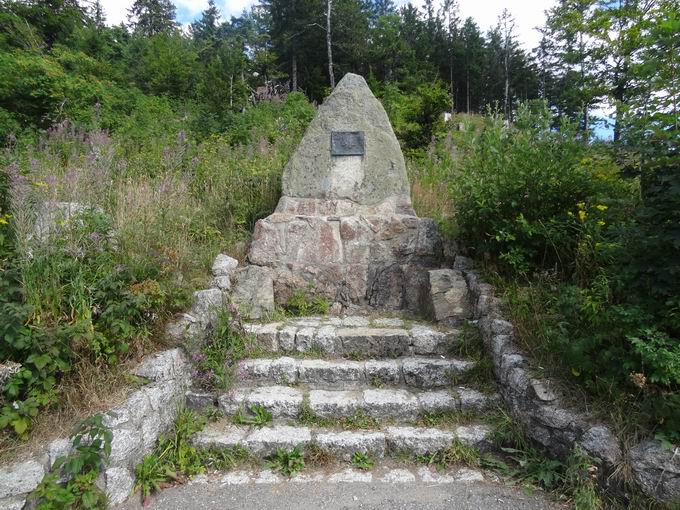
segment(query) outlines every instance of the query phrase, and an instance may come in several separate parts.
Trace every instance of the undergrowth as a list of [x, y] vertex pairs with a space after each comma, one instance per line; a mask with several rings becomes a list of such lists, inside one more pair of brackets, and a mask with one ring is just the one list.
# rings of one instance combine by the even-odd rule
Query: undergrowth
[[268, 461], [265, 466], [275, 472], [278, 472], [287, 477], [291, 477], [301, 471], [305, 468], [304, 450], [299, 446], [289, 451], [279, 448], [275, 453], [268, 457]]
[[142, 460], [135, 468], [135, 481], [134, 492], [140, 491], [143, 503], [148, 504], [148, 498], [155, 492], [168, 485], [204, 472], [205, 464], [202, 453], [190, 444], [190, 437], [195, 433], [201, 430], [205, 424], [204, 419], [192, 411], [182, 410], [178, 415], [172, 430], [159, 438], [157, 444], [152, 453], [144, 456]]
[[107, 507], [107, 500], [105, 495], [96, 484], [98, 478], [111, 451], [112, 433], [103, 423], [103, 415], [95, 415], [81, 423], [76, 431], [71, 437], [71, 449], [68, 454], [58, 457], [53, 464], [50, 472], [46, 474], [36, 489], [29, 495], [28, 500], [36, 503], [38, 510], [85, 509], [103, 509]]

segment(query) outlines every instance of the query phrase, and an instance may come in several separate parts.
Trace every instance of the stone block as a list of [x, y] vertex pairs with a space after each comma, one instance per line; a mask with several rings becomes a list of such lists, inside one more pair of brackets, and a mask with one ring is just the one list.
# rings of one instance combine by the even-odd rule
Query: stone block
[[0, 467], [0, 498], [7, 498], [22, 495], [33, 491], [41, 481], [45, 473], [45, 468], [43, 464], [34, 458], [29, 460], [19, 461]]
[[309, 360], [301, 360], [298, 364], [298, 372], [300, 382], [310, 384], [316, 387], [336, 387], [343, 388], [360, 386], [366, 383], [364, 364], [352, 361], [331, 361], [311, 359]]
[[370, 360], [365, 362], [366, 379], [367, 383], [374, 386], [387, 385], [399, 385], [403, 380], [401, 367], [395, 360]]
[[218, 254], [213, 263], [212, 268], [212, 273], [214, 277], [228, 276], [237, 268], [239, 264], [237, 260], [225, 254]]
[[448, 269], [429, 270], [430, 304], [431, 315], [436, 321], [457, 324], [471, 317], [471, 307], [467, 284], [465, 279], [460, 271]]
[[431, 327], [420, 325], [414, 325], [411, 329], [412, 344], [414, 354], [421, 355], [446, 354], [448, 350], [452, 347], [454, 334], [450, 333], [448, 334], [435, 330]]
[[439, 413], [459, 410], [459, 400], [447, 390], [441, 390], [439, 391], [432, 391], [424, 392], [418, 395], [419, 404], [422, 412], [427, 413]]
[[252, 430], [241, 443], [246, 449], [255, 454], [264, 455], [269, 455], [275, 453], [278, 448], [289, 451], [298, 446], [304, 447], [311, 442], [311, 433], [308, 427], [298, 427], [279, 425], [281, 426], [266, 427]]
[[402, 368], [406, 384], [412, 386], [422, 388], [432, 388], [446, 386], [450, 385], [454, 375], [463, 373], [473, 367], [475, 363], [459, 360], [436, 359], [426, 358], [408, 358], [403, 361]]
[[295, 342], [295, 347], [298, 352], [308, 352], [312, 348], [316, 334], [317, 330], [313, 327], [303, 327], [297, 331]]
[[640, 486], [644, 493], [655, 500], [671, 504], [680, 501], [680, 446], [674, 445], [669, 449], [663, 446], [662, 442], [655, 440], [646, 440], [631, 449], [630, 454], [630, 461], [634, 479]]
[[410, 420], [415, 419], [419, 413], [418, 399], [408, 391], [399, 389], [369, 389], [363, 391], [364, 411], [369, 415], [379, 419], [393, 419]]
[[332, 432], [318, 433], [315, 438], [316, 443], [323, 449], [341, 458], [346, 461], [350, 461], [355, 452], [360, 452], [369, 455], [374, 458], [382, 458], [385, 454], [385, 435], [381, 432], [357, 431], [345, 431], [341, 432]]
[[284, 326], [278, 333], [277, 339], [278, 341], [278, 347], [280, 351], [289, 353], [295, 351], [295, 340], [297, 333], [297, 328], [294, 326]]
[[404, 452], [414, 455], [424, 455], [428, 453], [433, 453], [450, 446], [455, 436], [452, 432], [434, 428], [398, 427], [388, 427], [386, 430], [386, 436], [387, 446], [390, 452], [397, 453]]
[[353, 416], [362, 406], [361, 393], [356, 391], [339, 391], [311, 390], [309, 393], [309, 405], [312, 412], [317, 415], [324, 418], [345, 417]]
[[272, 274], [270, 269], [264, 267], [251, 265], [238, 270], [233, 273], [234, 283], [232, 295], [233, 301], [250, 317], [254, 319], [260, 319], [265, 313], [274, 311], [274, 291]]
[[231, 425], [225, 422], [210, 423], [201, 431], [196, 433], [191, 439], [191, 444], [197, 448], [211, 449], [209, 448], [232, 448], [242, 443], [246, 437], [248, 429], [245, 427]]
[[402, 329], [386, 329], [358, 327], [356, 328], [342, 328], [337, 331], [337, 335], [341, 339], [345, 355], [352, 354], [357, 354], [368, 357], [391, 357], [402, 356], [408, 354], [410, 346], [410, 340], [407, 332]]
[[271, 413], [274, 418], [295, 418], [298, 416], [303, 399], [302, 392], [297, 389], [285, 386], [270, 386], [256, 388], [245, 397], [244, 404], [248, 409], [254, 405], [261, 406]]

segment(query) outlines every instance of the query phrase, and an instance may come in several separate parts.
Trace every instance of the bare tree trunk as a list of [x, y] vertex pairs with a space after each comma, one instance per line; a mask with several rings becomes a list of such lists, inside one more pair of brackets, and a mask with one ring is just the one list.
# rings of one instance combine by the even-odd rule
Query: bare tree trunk
[[[291, 86], [292, 92], [297, 92], [298, 86], [297, 58], [296, 51], [296, 36], [294, 36], [292, 40], [291, 47], [292, 60], [291, 65], [292, 66], [291, 73], [292, 74], [291, 81]], [[295, 17], [297, 15], [296, 8], [296, 1], [292, 0], [292, 12]]]
[[331, 22], [332, 4], [332, 0], [327, 0], [327, 14], [326, 18], [327, 23], [326, 32], [326, 36], [328, 59], [328, 67], [329, 81], [331, 90], [333, 90], [335, 86], [335, 80], [333, 70], [332, 45]]
[[230, 108], [233, 108], [233, 75], [234, 74], [230, 75]]
[[504, 108], [505, 118], [509, 120], [509, 107], [508, 103], [509, 99], [509, 51], [507, 39], [506, 38], [505, 53], [504, 57], [505, 79], [504, 102]]
[[466, 73], [466, 113], [469, 114], [470, 112], [470, 83], [469, 68], [467, 68]]
[[297, 63], [297, 59], [295, 53], [293, 49], [292, 60], [292, 92], [297, 92], [298, 88]]

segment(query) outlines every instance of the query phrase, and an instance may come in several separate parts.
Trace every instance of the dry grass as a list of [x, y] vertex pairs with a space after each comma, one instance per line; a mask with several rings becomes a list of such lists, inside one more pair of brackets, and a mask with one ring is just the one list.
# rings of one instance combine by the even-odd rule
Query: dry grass
[[429, 217], [441, 220], [445, 220], [454, 216], [455, 208], [450, 198], [447, 184], [443, 182], [428, 183], [418, 180], [414, 180], [411, 191], [413, 204], [417, 214], [422, 217]]
[[70, 436], [79, 422], [97, 413], [106, 411], [123, 402], [135, 386], [128, 372], [131, 363], [126, 366], [104, 369], [87, 361], [82, 361], [73, 366], [72, 375], [62, 380], [57, 390], [61, 396], [59, 408], [48, 410], [39, 414], [35, 419], [29, 441], [21, 441], [6, 433], [0, 434], [0, 462], [8, 462], [14, 459], [23, 458], [42, 449], [51, 441]]

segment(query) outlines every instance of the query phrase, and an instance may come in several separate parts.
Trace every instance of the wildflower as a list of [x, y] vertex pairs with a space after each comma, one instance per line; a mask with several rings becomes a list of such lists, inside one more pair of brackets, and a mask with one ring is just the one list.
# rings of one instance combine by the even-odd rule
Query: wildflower
[[599, 204], [595, 207], [600, 211], [606, 211], [608, 208], [608, 206], [601, 204]]
[[596, 223], [600, 226], [603, 226], [607, 223], [604, 221], [600, 220]]
[[579, 210], [578, 213], [579, 219], [583, 222], [587, 218], [587, 214], [586, 211], [582, 210]]
[[0, 216], [0, 225], [7, 225], [9, 222], [10, 215], [9, 214], [5, 214], [7, 215]]

